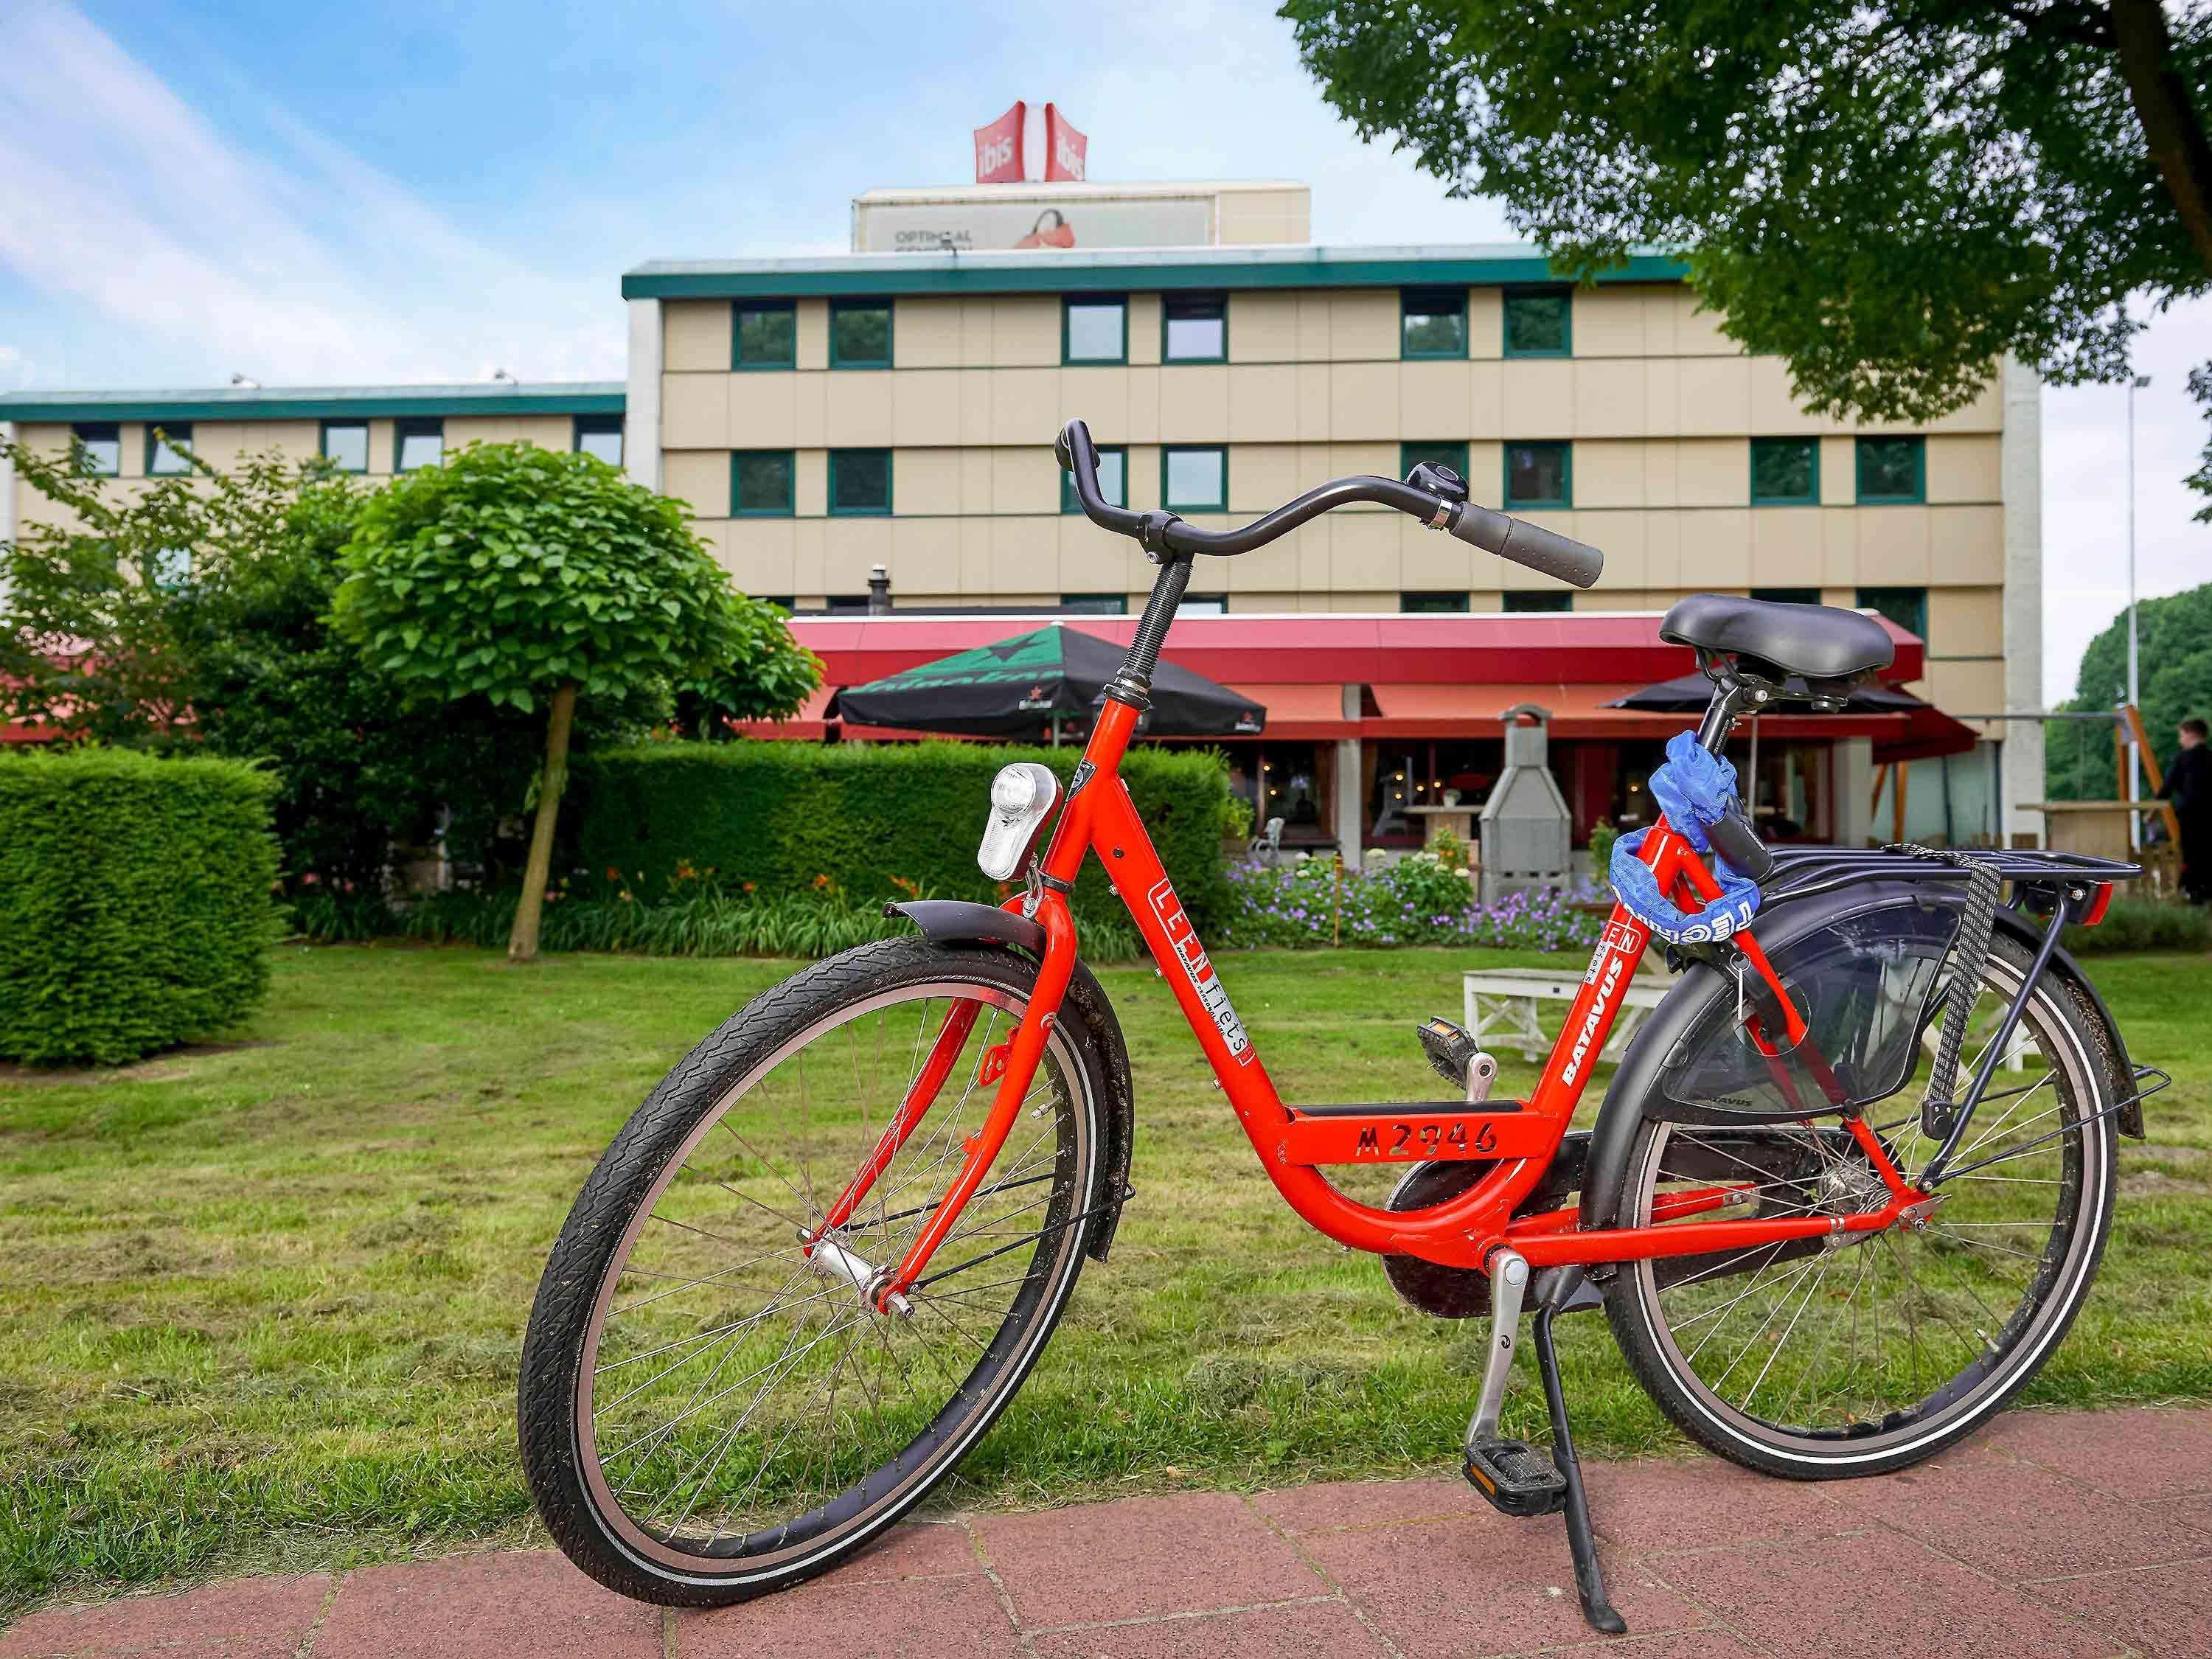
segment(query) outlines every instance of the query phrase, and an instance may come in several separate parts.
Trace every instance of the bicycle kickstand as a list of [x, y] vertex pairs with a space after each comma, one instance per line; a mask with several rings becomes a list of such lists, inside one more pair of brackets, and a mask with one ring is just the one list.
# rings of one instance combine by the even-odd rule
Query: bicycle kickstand
[[1584, 1485], [1573, 1443], [1551, 1328], [1555, 1314], [1601, 1305], [1601, 1297], [1588, 1284], [1583, 1267], [1570, 1265], [1540, 1274], [1536, 1288], [1539, 1307], [1534, 1319], [1533, 1334], [1553, 1437], [1553, 1458], [1565, 1485], [1565, 1522], [1581, 1604], [1586, 1621], [1602, 1634], [1617, 1635], [1626, 1632], [1626, 1622], [1608, 1600], [1602, 1577]]

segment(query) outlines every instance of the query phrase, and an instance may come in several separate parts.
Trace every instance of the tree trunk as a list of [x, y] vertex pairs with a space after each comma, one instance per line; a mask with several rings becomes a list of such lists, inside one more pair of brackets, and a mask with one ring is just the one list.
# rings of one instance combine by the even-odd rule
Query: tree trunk
[[534, 829], [520, 900], [510, 938], [508, 954], [511, 963], [532, 961], [538, 951], [543, 899], [548, 881], [559, 801], [565, 787], [567, 760], [577, 687], [567, 684], [554, 695], [548, 732], [545, 767], [540, 787]]
[[2159, 0], [2110, 0], [2110, 18], [2120, 68], [2149, 151], [2201, 261], [2212, 271], [2212, 139], [2185, 81], [2174, 64], [2170, 33]]

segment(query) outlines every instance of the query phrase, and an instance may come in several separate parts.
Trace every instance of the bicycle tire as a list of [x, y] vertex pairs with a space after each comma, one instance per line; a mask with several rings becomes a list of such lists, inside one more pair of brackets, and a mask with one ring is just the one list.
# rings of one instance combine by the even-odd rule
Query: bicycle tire
[[[2055, 1258], [2039, 1255], [2026, 1268], [2027, 1291], [2009, 1317], [1984, 1320], [1996, 1330], [1974, 1332], [1988, 1345], [1989, 1363], [1976, 1356], [1927, 1395], [1859, 1421], [1782, 1424], [1723, 1398], [1709, 1372], [1728, 1354], [1725, 1346], [1700, 1374], [1698, 1351], [1717, 1340], [1719, 1325], [1701, 1332], [1686, 1353], [1686, 1321], [1737, 1318], [1692, 1303], [1670, 1315], [1661, 1262], [1626, 1263], [1606, 1286], [1607, 1311], [1621, 1352], [1636, 1379], [1679, 1429], [1711, 1451], [1747, 1468], [1790, 1479], [1825, 1480], [1881, 1474], [1924, 1461], [1983, 1425], [2033, 1379], [2063, 1340], [2093, 1285], [2109, 1234], [2117, 1187], [2116, 1129], [2108, 1110], [2120, 1097], [2118, 1071], [2101, 1022], [2072, 984], [2046, 974], [2028, 1001], [2022, 1024], [2045, 1060], [2058, 1103], [2058, 1123], [2030, 1121], [2017, 1133], [2065, 1131], [2043, 1150], [2019, 1153], [2056, 1176], [1971, 1176], [1965, 1179], [2054, 1186], [2051, 1231], [2064, 1245]], [[1645, 1121], [1630, 1157], [1623, 1224], [1649, 1224], [1654, 1196], [1668, 1172], [1668, 1146], [1676, 1144], [1682, 1168], [1711, 1130], [1679, 1123]], [[2021, 1255], [2030, 1239], [2002, 1231], [2003, 1244], [1958, 1231], [1961, 1227], [2028, 1230], [2029, 1222], [1956, 1222], [1928, 1224], [1973, 1267], [1960, 1276], [1970, 1289], [1992, 1249]], [[1984, 997], [2008, 997], [2028, 973], [2033, 957], [2019, 942], [2000, 935], [1984, 968]], [[1828, 1342], [1849, 1314], [1851, 1363], [1859, 1360], [1863, 1283], [1881, 1287], [1887, 1270], [1877, 1255], [1860, 1267], [1846, 1306], [1822, 1309]], [[1919, 1311], [1940, 1305], [1906, 1264], [1891, 1273], [1912, 1328], [1914, 1384], [1918, 1382]], [[1843, 1258], [1847, 1250], [1816, 1249], [1790, 1259], [1776, 1251], [1755, 1269], [1761, 1274], [1790, 1261], [1813, 1258], [1797, 1277], [1827, 1274], [1823, 1261]], [[1975, 1123], [1996, 1135], [2019, 1105], [1984, 1101]], [[1905, 1109], [1917, 1122], [1917, 1103], [1895, 1097], [1869, 1110], [1869, 1120]], [[1898, 1251], [1894, 1227], [1855, 1247], [1863, 1252]], [[1799, 1308], [1765, 1364], [1771, 1367], [1804, 1312]], [[1972, 1352], [1963, 1331], [1929, 1343]], [[1734, 988], [1721, 986], [1715, 999], [1734, 1000]], [[1818, 1291], [1808, 1287], [1802, 1299], [1808, 1307]], [[1800, 1365], [1817, 1373], [1821, 1359]]]
[[[932, 1000], [965, 994], [1017, 1022], [1036, 979], [1036, 964], [1005, 950], [907, 939], [868, 945], [825, 960], [761, 994], [679, 1062], [621, 1130], [587, 1178], [549, 1260], [530, 1319], [517, 1395], [523, 1470], [553, 1540], [584, 1571], [616, 1591], [659, 1605], [703, 1607], [741, 1601], [824, 1572], [877, 1537], [943, 1482], [1002, 1413], [1040, 1358], [1079, 1279], [1101, 1191], [1108, 1073], [1103, 1049], [1072, 1000], [1060, 1010], [1038, 1076], [1051, 1082], [1050, 1189], [1030, 1268], [1017, 1279], [1003, 1320], [972, 1368], [897, 1453], [838, 1494], [781, 1523], [701, 1540], [661, 1528], [630, 1514], [604, 1466], [592, 1382], [616, 1286], [632, 1271], [632, 1248], [716, 1122], [723, 1122], [782, 1065], [874, 1008], [898, 1008], [925, 990], [919, 1024], [928, 1024]], [[832, 1285], [827, 1318], [867, 1320], [856, 1291]], [[894, 1356], [906, 1334], [873, 1328], [846, 1344], [880, 1339]], [[957, 1156], [957, 1112], [951, 1121], [946, 1158]], [[933, 1273], [951, 1261], [951, 1239], [931, 1264]], [[830, 1417], [834, 1435], [837, 1384], [831, 1374]], [[995, 1190], [986, 1185], [959, 1225]], [[763, 1476], [775, 1454], [758, 1454]], [[933, 1127], [925, 1116], [915, 1141]]]

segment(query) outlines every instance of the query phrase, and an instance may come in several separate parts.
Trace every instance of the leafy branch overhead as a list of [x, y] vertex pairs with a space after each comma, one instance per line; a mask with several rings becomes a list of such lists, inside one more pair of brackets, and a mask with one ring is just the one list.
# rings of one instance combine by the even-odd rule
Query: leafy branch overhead
[[2059, 383], [2120, 379], [2146, 312], [2212, 287], [2211, 3], [2197, 0], [1691, 0], [1660, 7], [1644, 0], [1286, 0], [1301, 56], [1330, 102], [1365, 138], [1388, 138], [1461, 194], [1501, 197], [1510, 221], [1579, 279], [1595, 276], [1638, 246], [1682, 251], [1696, 291], [1744, 347], [1787, 359], [1800, 399], [1821, 412], [1924, 422], [1972, 400], [2008, 351]]

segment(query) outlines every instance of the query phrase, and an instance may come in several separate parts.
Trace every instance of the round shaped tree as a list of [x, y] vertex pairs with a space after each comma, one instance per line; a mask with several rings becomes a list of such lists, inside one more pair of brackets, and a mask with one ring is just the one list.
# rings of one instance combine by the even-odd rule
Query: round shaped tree
[[523, 892], [509, 943], [511, 960], [534, 957], [574, 710], [579, 697], [625, 700], [709, 686], [709, 705], [734, 716], [776, 717], [793, 711], [818, 682], [820, 663], [793, 641], [779, 611], [740, 594], [690, 532], [686, 509], [592, 457], [519, 444], [472, 445], [436, 465], [404, 475], [370, 499], [343, 556], [347, 573], [337, 592], [333, 618], [377, 667], [425, 701], [479, 698], [525, 711], [547, 710], [545, 760]]

